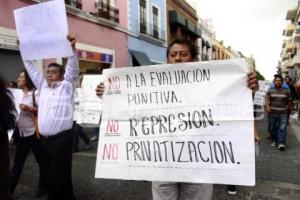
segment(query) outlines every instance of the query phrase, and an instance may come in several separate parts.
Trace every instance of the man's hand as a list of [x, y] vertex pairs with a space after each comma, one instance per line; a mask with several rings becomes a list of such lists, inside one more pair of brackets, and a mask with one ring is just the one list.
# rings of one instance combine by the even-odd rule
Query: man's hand
[[77, 49], [75, 48], [76, 42], [76, 38], [74, 37], [70, 34], [68, 34], [67, 38], [70, 42], [73, 50]]
[[253, 93], [257, 91], [259, 88], [258, 82], [256, 76], [257, 75], [253, 72], [250, 72], [246, 75], [248, 75], [248, 79], [247, 83], [249, 88], [251, 89]]
[[101, 81], [99, 85], [97, 85], [96, 91], [96, 95], [100, 97], [102, 97], [102, 96], [104, 92], [104, 83], [102, 82]]

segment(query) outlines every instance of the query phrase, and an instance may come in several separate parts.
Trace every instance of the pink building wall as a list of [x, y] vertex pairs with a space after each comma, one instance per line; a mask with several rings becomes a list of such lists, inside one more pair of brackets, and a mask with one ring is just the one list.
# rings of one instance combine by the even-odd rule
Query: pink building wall
[[116, 2], [116, 8], [120, 9], [119, 10], [119, 21], [121, 27], [122, 25], [122, 27], [127, 29], [128, 27], [128, 9], [127, 2], [130, 0], [115, 0]]
[[[99, 47], [108, 49], [115, 50], [115, 54], [114, 58], [116, 67], [120, 67], [127, 66], [128, 52], [128, 42], [127, 33], [115, 30], [80, 18], [74, 15], [68, 14], [68, 20], [69, 30], [72, 34], [76, 36], [78, 42]], [[0, 26], [6, 28], [15, 29], [15, 25], [14, 21], [13, 10], [30, 5], [31, 5], [30, 1], [26, 2], [17, 0], [1, 0], [0, 7]], [[121, 0], [123, 1], [118, 0], [116, 6], [119, 10], [120, 27], [127, 27], [127, 0]], [[87, 7], [83, 6], [84, 9], [91, 9], [91, 5], [87, 5]], [[86, 3], [84, 0], [82, 3]]]
[[115, 50], [115, 58], [114, 56], [116, 67], [123, 67], [127, 65], [128, 53], [128, 45], [127, 34], [125, 33], [101, 26], [97, 24], [86, 21], [79, 18], [76, 16], [70, 15], [68, 16], [69, 32], [76, 36], [78, 42], [104, 48]]
[[1, 0], [0, 5], [0, 26], [3, 27], [13, 29], [15, 29], [14, 17], [13, 12], [15, 9], [31, 5], [29, 0], [27, 4], [27, 2], [16, 0]]
[[81, 1], [82, 3], [82, 10], [84, 10], [90, 12], [95, 12], [95, 1], [87, 0], [83, 0]]

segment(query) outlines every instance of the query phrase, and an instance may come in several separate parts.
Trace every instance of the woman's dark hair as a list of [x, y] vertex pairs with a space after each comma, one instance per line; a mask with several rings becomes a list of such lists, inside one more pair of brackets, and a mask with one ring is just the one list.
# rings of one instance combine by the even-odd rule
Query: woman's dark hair
[[36, 89], [27, 71], [26, 70], [22, 70], [21, 73], [24, 73], [25, 77], [26, 87], [30, 90]]
[[6, 87], [6, 85], [4, 79], [0, 76], [0, 120], [0, 129], [3, 129], [5, 133], [6, 132], [11, 129], [15, 128], [16, 122], [16, 118], [17, 114], [16, 109], [14, 103], [12, 99], [13, 95], [12, 94]]
[[177, 38], [173, 40], [170, 44], [167, 49], [167, 57], [169, 56], [169, 52], [173, 45], [177, 44], [189, 46], [188, 47], [191, 54], [191, 56], [193, 60], [197, 60], [198, 51], [196, 46], [190, 41], [185, 39], [179, 38]]

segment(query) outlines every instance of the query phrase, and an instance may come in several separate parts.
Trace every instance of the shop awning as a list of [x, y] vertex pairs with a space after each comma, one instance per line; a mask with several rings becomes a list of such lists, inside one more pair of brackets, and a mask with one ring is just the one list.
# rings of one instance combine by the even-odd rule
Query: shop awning
[[130, 51], [132, 55], [137, 61], [140, 65], [141, 66], [148, 65], [152, 65], [152, 63], [146, 53], [138, 51], [132, 50], [130, 50]]
[[169, 11], [169, 19], [170, 23], [177, 23], [183, 26], [186, 26], [186, 20], [184, 16], [180, 15], [177, 11], [173, 10]]
[[197, 28], [196, 27], [196, 32], [195, 32], [198, 37], [201, 37], [202, 36], [202, 32], [201, 29]]

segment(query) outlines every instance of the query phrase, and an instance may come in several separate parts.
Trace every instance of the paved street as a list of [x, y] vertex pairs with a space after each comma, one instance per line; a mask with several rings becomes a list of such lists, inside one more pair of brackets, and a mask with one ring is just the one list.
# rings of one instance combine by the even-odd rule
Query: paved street
[[[300, 122], [292, 119], [288, 128], [287, 151], [282, 152], [270, 146], [270, 141], [266, 138], [267, 134], [266, 127], [266, 120], [258, 121], [258, 126], [262, 139], [260, 147], [260, 153], [257, 165], [257, 183], [255, 187], [238, 187], [238, 195], [234, 196], [229, 196], [225, 190], [226, 186], [222, 185], [215, 185], [214, 190], [214, 200], [300, 200]], [[95, 170], [96, 150], [97, 143], [93, 142], [93, 150], [89, 151], [84, 151], [74, 154], [73, 159], [73, 184], [75, 194], [78, 200], [94, 200], [98, 199], [121, 200], [146, 200], [151, 199], [151, 188], [149, 182], [123, 181], [95, 179], [94, 174]], [[31, 154], [27, 161], [20, 181], [15, 193], [16, 200], [24, 200], [33, 199], [33, 193], [37, 186], [38, 172], [37, 166]], [[14, 153], [14, 147], [12, 146], [11, 153], [12, 158]]]

